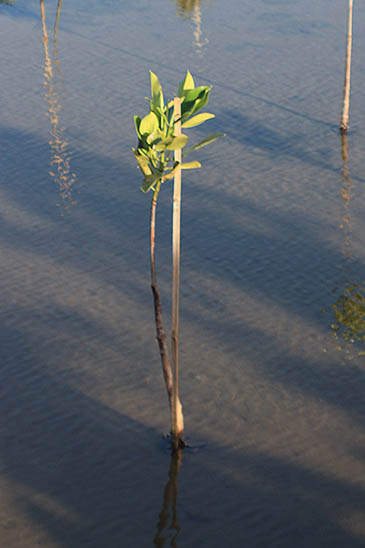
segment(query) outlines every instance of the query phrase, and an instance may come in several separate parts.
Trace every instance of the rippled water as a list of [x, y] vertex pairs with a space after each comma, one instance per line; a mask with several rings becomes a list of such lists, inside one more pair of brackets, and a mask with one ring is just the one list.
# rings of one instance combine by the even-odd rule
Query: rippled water
[[[359, 548], [365, 545], [365, 493], [364, 222], [365, 76], [362, 63], [365, 37], [363, 6], [355, 2], [350, 135], [343, 141], [337, 130], [342, 101], [347, 5], [341, 0], [289, 0], [173, 2], [169, 0], [83, 0], [45, 1], [43, 15], [38, 0], [15, 0], [0, 3], [1, 58], [0, 291], [0, 440], [0, 530], [3, 545], [13, 548], [57, 547], [96, 548], [161, 546], [198, 547]], [[189, 448], [180, 461], [171, 461], [162, 436], [169, 428], [169, 415], [154, 332], [148, 265], [149, 197], [139, 192], [140, 176], [130, 149], [135, 144], [133, 114], [144, 115], [149, 91], [149, 68], [156, 72], [171, 97], [188, 67], [199, 84], [213, 84], [209, 107], [217, 117], [195, 131], [196, 138], [221, 130], [228, 136], [197, 154], [204, 169], [184, 173], [181, 311], [181, 387]], [[170, 320], [170, 193], [165, 188], [158, 211], [158, 270], [167, 326]]]

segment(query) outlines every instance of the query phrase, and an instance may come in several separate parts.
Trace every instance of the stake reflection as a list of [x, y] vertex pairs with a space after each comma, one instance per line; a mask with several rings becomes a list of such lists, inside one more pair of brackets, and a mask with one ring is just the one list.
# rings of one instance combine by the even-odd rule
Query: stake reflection
[[[55, 74], [49, 49], [49, 40], [47, 30], [44, 0], [40, 0], [40, 4], [45, 62], [44, 63], [44, 86], [46, 90], [45, 97], [47, 104], [47, 113], [51, 125], [50, 138], [49, 142], [51, 154], [50, 165], [51, 169], [49, 173], [58, 186], [64, 207], [67, 209], [75, 203], [72, 197], [72, 186], [76, 178], [75, 174], [71, 172], [70, 161], [70, 153], [68, 150], [68, 144], [64, 136], [64, 129], [60, 122], [60, 116], [61, 106], [59, 98], [55, 88]], [[62, 0], [58, 0], [56, 18], [54, 27], [53, 56], [56, 73], [60, 75], [58, 53], [59, 53], [57, 40], [58, 32], [58, 27], [62, 4]]]
[[208, 38], [203, 39], [202, 36], [201, 13], [200, 4], [200, 0], [177, 0], [178, 13], [184, 17], [192, 20], [194, 25], [194, 38], [193, 45], [195, 46], [198, 53], [202, 55], [203, 49], [202, 49], [208, 42]]
[[[343, 166], [343, 183], [341, 191], [341, 196], [344, 201], [344, 216], [340, 227], [344, 232], [344, 239], [342, 250], [345, 261], [343, 268], [344, 286], [341, 293], [332, 307], [335, 319], [331, 326], [337, 338], [350, 343], [361, 342], [365, 342], [365, 282], [361, 281], [357, 282], [352, 280], [351, 271], [352, 252], [351, 229], [351, 224], [350, 203], [353, 196], [355, 185], [349, 175], [348, 160], [349, 160], [347, 134], [341, 133], [341, 147]], [[348, 347], [347, 353], [351, 352]], [[364, 354], [363, 350], [359, 355]]]
[[347, 259], [351, 259], [351, 227], [350, 204], [354, 188], [354, 183], [349, 176], [348, 161], [348, 148], [347, 135], [343, 133], [341, 136], [341, 148], [343, 167], [343, 183], [341, 191], [341, 196], [344, 201], [345, 215], [344, 213], [343, 221], [340, 227], [344, 232], [344, 242], [342, 252]]
[[178, 520], [177, 510], [178, 488], [178, 475], [182, 461], [182, 451], [180, 450], [172, 454], [171, 458], [168, 479], [164, 489], [162, 508], [159, 517], [156, 534], [154, 538], [154, 545], [159, 548], [166, 546], [177, 548], [177, 538], [181, 529]]

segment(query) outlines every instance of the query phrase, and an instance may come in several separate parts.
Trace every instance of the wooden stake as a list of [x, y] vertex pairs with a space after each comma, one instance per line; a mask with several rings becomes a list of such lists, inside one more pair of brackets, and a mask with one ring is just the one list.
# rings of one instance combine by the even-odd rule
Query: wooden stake
[[352, 42], [352, 22], [353, 4], [353, 0], [349, 0], [348, 25], [347, 49], [346, 60], [345, 74], [344, 91], [344, 96], [342, 113], [340, 129], [343, 133], [347, 132], [349, 128], [348, 122], [349, 116], [350, 92], [351, 66]]
[[[172, 438], [173, 448], [175, 449], [184, 444], [183, 439], [183, 432], [184, 428], [182, 411], [178, 404], [179, 402], [179, 298], [180, 276], [180, 228], [181, 206], [181, 169], [179, 168], [176, 172], [174, 179], [173, 204], [173, 234], [172, 238], [173, 258], [173, 278], [172, 301], [172, 361], [174, 377], [174, 392], [172, 414]], [[175, 122], [174, 129], [174, 135], [177, 136], [181, 135], [181, 101], [179, 97], [174, 97], [174, 118]], [[181, 163], [182, 154], [180, 149], [175, 150], [175, 161]]]

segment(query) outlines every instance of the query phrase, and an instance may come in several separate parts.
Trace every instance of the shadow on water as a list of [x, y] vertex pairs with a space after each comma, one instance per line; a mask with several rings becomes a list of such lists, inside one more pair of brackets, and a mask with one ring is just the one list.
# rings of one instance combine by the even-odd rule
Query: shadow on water
[[[321, 327], [323, 323], [322, 315], [306, 305], [305, 300], [317, 301], [319, 311], [324, 307], [319, 304], [328, 290], [328, 285], [334, 287], [337, 283], [339, 266], [343, 261], [342, 253], [326, 246], [320, 237], [322, 225], [312, 225], [306, 218], [286, 212], [282, 214], [276, 210], [267, 211], [245, 199], [239, 200], [214, 189], [209, 189], [209, 200], [205, 199], [205, 189], [185, 187], [187, 206], [184, 210], [183, 238], [190, 243], [185, 252], [186, 268], [209, 273], [230, 283], [241, 291], [252, 292], [279, 305]], [[2, 187], [11, 199], [53, 224], [52, 235], [54, 245], [50, 245], [48, 232], [28, 229], [10, 222], [5, 216], [1, 222], [3, 234], [7, 235], [8, 244], [49, 257], [61, 264], [66, 262], [86, 274], [92, 272], [92, 276], [110, 284], [118, 290], [131, 292], [138, 303], [151, 305], [148, 283], [143, 293], [133, 270], [145, 255], [147, 273], [147, 251], [144, 247], [148, 230], [148, 215], [149, 201], [141, 199], [136, 182], [136, 171], [128, 166], [116, 166], [112, 161], [101, 156], [84, 154], [75, 158], [75, 166], [85, 179], [95, 178], [93, 166], [98, 166], [101, 181], [105, 179], [105, 173], [112, 173], [107, 186], [117, 190], [104, 195], [93, 185], [82, 188], [83, 202], [77, 210], [82, 213], [82, 222], [75, 216], [68, 219], [67, 224], [60, 224], [61, 232], [57, 235], [58, 226], [51, 203], [52, 189], [40, 179], [38, 190], [29, 202], [26, 184], [27, 176], [19, 177], [16, 185], [7, 184]], [[3, 139], [12, 149], [16, 146], [29, 151], [31, 163], [34, 149], [37, 155], [37, 162], [47, 158], [47, 146], [30, 134], [2, 128]], [[302, 279], [311, 279], [313, 269], [317, 274], [318, 288], [308, 287], [308, 295], [295, 290], [288, 301], [287, 291], [298, 283], [298, 271]], [[104, 260], [115, 261], [123, 248], [123, 268], [127, 268], [131, 275], [121, 280], [118, 268], [105, 268]], [[160, 255], [158, 267], [162, 286], [168, 283], [168, 255], [164, 257]], [[163, 248], [165, 240], [169, 239], [169, 226], [160, 225], [159, 238]], [[260, 218], [266, 230], [258, 233], [252, 226], [250, 219]], [[169, 214], [169, 206], [162, 197], [158, 214], [162, 218]], [[352, 269], [357, 272], [364, 272], [364, 264], [352, 257]], [[257, 328], [240, 325], [231, 327], [233, 333], [240, 329], [253, 333]], [[123, 197], [118, 190], [120, 186], [119, 172], [123, 172]], [[221, 207], [219, 218], [215, 217], [217, 202]], [[6, 162], [8, 155], [4, 154], [4, 170], [11, 167]], [[282, 255], [285, 254], [287, 263], [283, 269]], [[135, 229], [136, 223], [143, 227], [140, 233]], [[202, 321], [210, 331], [210, 320]], [[199, 205], [203, 200], [205, 204], [203, 213]], [[37, 168], [30, 163], [26, 171]], [[103, 230], [95, 231], [96, 226], [103, 226]], [[185, 311], [187, 319], [193, 312]], [[215, 262], [215, 256], [220, 257], [220, 263]], [[296, 245], [301, 252], [295, 253]], [[79, 236], [75, 243], [75, 232]], [[75, 254], [75, 244], [79, 250]], [[229, 319], [225, 315], [223, 323]]]
[[[248, 116], [245, 116], [236, 111], [227, 109], [222, 112], [223, 119], [221, 123], [223, 127], [228, 128], [227, 132], [231, 138], [244, 145], [250, 147], [251, 152], [255, 149], [266, 152], [276, 158], [279, 156], [293, 157], [309, 165], [322, 169], [330, 171], [338, 175], [339, 171], [332, 163], [325, 161], [323, 151], [319, 154], [314, 154], [308, 151], [301, 145], [307, 136], [303, 134], [288, 134], [287, 129], [283, 133], [279, 130], [275, 130]], [[353, 178], [358, 182], [365, 182], [363, 178], [357, 176]]]
[[[31, 305], [20, 310], [3, 311], [0, 347], [1, 378], [0, 419], [2, 492], [6, 495], [16, 516], [5, 514], [4, 542], [17, 548], [24, 546], [19, 536], [26, 523], [33, 523], [34, 546], [54, 546], [109, 548], [156, 545], [161, 546], [208, 546], [304, 548], [362, 548], [364, 538], [348, 529], [352, 514], [363, 512], [365, 498], [364, 487], [309, 467], [299, 458], [291, 460], [251, 448], [236, 450], [207, 441], [208, 450], [184, 455], [184, 466], [177, 460], [171, 461], [161, 509], [161, 490], [165, 482], [163, 467], [166, 459], [157, 447], [158, 432], [81, 391], [82, 372], [69, 371], [67, 353], [63, 369], [53, 369], [53, 353], [61, 348], [51, 342], [54, 327], [67, 338], [67, 328], [76, 329], [80, 340], [92, 330], [96, 338], [106, 341], [120, 353], [120, 401], [129, 394], [128, 380], [123, 375], [126, 365], [141, 359], [135, 325], [126, 341], [121, 333], [114, 333], [98, 319], [88, 317], [87, 310], [71, 310], [49, 301], [50, 317], [37, 318]], [[93, 187], [84, 188], [77, 208], [79, 213], [63, 221], [57, 247], [57, 226], [40, 234], [36, 224], [34, 231], [20, 223], [1, 218], [3, 248], [52, 258], [58, 266], [73, 265], [81, 276], [90, 274], [101, 282], [111, 284], [119, 291], [130, 295], [134, 303], [150, 311], [149, 287], [142, 298], [135, 253], [141, 245], [141, 236], [136, 233], [136, 218], [145, 216], [147, 209], [139, 208], [134, 188], [135, 172], [123, 166], [124, 190], [104, 197]], [[362, 388], [363, 372], [356, 367], [343, 369], [334, 363], [332, 377], [262, 331], [261, 342], [276, 350], [280, 360], [270, 363], [248, 342], [246, 349], [263, 375], [308, 394], [329, 402], [363, 424], [364, 410]], [[191, 324], [212, 333], [216, 341], [239, 359], [243, 348], [239, 342], [244, 334], [259, 329], [225, 316], [219, 321], [197, 316], [192, 308], [184, 314]], [[41, 220], [54, 224], [54, 210], [44, 205], [52, 190], [46, 185], [29, 200], [27, 166], [15, 184], [5, 183], [3, 190], [12, 203]], [[238, 277], [236, 267], [224, 272], [207, 260], [196, 260], [204, 247], [197, 242], [189, 250], [193, 264], [233, 283], [241, 291], [269, 292], [271, 297], [281, 303], [282, 290], [264, 276]], [[201, 232], [208, 224], [216, 242], [225, 233], [233, 241], [240, 241], [242, 227], [235, 223], [235, 215], [221, 215], [219, 226], [215, 225], [216, 211], [208, 202]], [[303, 266], [307, 259], [305, 245], [337, 266], [341, 256], [324, 247], [302, 218], [296, 220], [296, 230], [303, 233]], [[116, 168], [110, 160], [85, 155], [75, 160], [86, 179], [96, 164], [101, 175]], [[30, 142], [36, 151], [47, 155], [47, 143], [41, 143], [36, 137], [8, 129], [6, 142], [26, 149]], [[240, 203], [241, 211], [263, 216], [272, 227], [292, 224], [291, 220], [275, 212], [269, 218], [251, 204]], [[275, 234], [268, 240], [248, 229], [244, 239], [265, 254], [275, 244]], [[41, 336], [11, 327], [20, 315], [26, 325], [37, 324]], [[120, 249], [130, 270], [121, 283], [115, 246]], [[183, 221], [191, 231], [197, 222], [191, 203]], [[112, 268], [99, 268], [99, 256], [102, 251], [110, 254]], [[238, 199], [224, 197], [234, 214]], [[291, 282], [290, 274], [280, 269], [284, 285]], [[75, 242], [78, 252], [67, 250], [67, 242]], [[296, 303], [288, 302], [281, 305], [296, 310]], [[291, 362], [290, 372], [281, 366]], [[46, 243], [55, 237], [55, 247]], [[176, 495], [179, 475], [179, 500]], [[162, 260], [160, 266], [161, 273], [166, 262]], [[105, 226], [105, 231], [96, 230], [98, 226]], [[70, 351], [85, 352], [81, 347]], [[156, 375], [160, 374], [156, 358]], [[308, 318], [316, 321], [307, 310]], [[38, 245], [43, 237], [45, 245]]]
[[[363, 512], [365, 500], [364, 487], [309, 467], [299, 457], [291, 460], [250, 448], [235, 450], [207, 441], [207, 450], [194, 453], [171, 459], [161, 507], [160, 493], [165, 481], [165, 456], [157, 447], [158, 432], [117, 409], [130, 392], [126, 371], [132, 364], [147, 358], [156, 364], [156, 375], [160, 375], [156, 348], [141, 353], [138, 326], [131, 325], [126, 335], [89, 313], [91, 309], [58, 302], [51, 298], [40, 312], [35, 303], [14, 306], [2, 313], [3, 325], [0, 331], [0, 437], [4, 442], [0, 451], [2, 489], [15, 512], [3, 515], [3, 541], [14, 548], [23, 548], [22, 531], [31, 523], [32, 546], [49, 546], [111, 548], [142, 546], [238, 547], [323, 548], [362, 548], [364, 537], [349, 530], [352, 515]], [[75, 171], [89, 181], [104, 180], [110, 172], [111, 189], [104, 194], [92, 184], [83, 186], [77, 212], [64, 222], [56, 221], [51, 197], [54, 191], [41, 175], [30, 201], [27, 174], [46, 164], [50, 153], [62, 173], [55, 178], [63, 198], [72, 203], [67, 144], [59, 120], [60, 101], [55, 89], [43, 4], [42, 23], [45, 52], [45, 76], [53, 142], [43, 143], [34, 135], [9, 128], [1, 128], [6, 149], [2, 169], [12, 171], [12, 152], [21, 149], [28, 160], [14, 182], [7, 180], [1, 189], [10, 204], [31, 216], [30, 228], [22, 219], [4, 215], [0, 222], [3, 248], [25, 254], [24, 263], [30, 268], [33, 260], [50, 260], [57, 269], [72, 267], [71, 275], [103, 285], [129, 296], [133, 305], [149, 313], [152, 307], [148, 284], [141, 292], [142, 239], [147, 231], [149, 203], [142, 203], [135, 181], [137, 171], [96, 154], [81, 153], [74, 158]], [[305, 218], [266, 210], [246, 200], [238, 200], [211, 189], [209, 202], [204, 201], [205, 192], [195, 188], [196, 200], [190, 200], [184, 214], [185, 236], [190, 243], [187, 257], [190, 268], [231, 284], [240, 292], [252, 292], [321, 327], [313, 308], [303, 307], [303, 294], [286, 299], [286, 290], [295, 283], [298, 272], [309, 280], [313, 265], [326, 276], [337, 269], [342, 255], [326, 247], [320, 239], [318, 227], [311, 227]], [[290, 348], [247, 319], [237, 322], [226, 313], [217, 320], [197, 313], [193, 306], [184, 311], [184, 321], [205, 331], [239, 363], [243, 336], [248, 341], [245, 350], [263, 376], [335, 406], [360, 424], [364, 424], [363, 371], [355, 366], [343, 368], [339, 363], [332, 364], [332, 376]], [[112, 381], [120, 387], [120, 397], [115, 408], [105, 405], [100, 397], [83, 394], [84, 375], [70, 367], [76, 356], [88, 351], [79, 344], [65, 351], [63, 367], [54, 367], [54, 354], [64, 351], [60, 342], [54, 344], [56, 331], [68, 344], [71, 331], [81, 341], [93, 339], [120, 355], [120, 376]], [[232, 136], [243, 144], [295, 157], [320, 168], [334, 170], [332, 166], [303, 152], [296, 135], [289, 141], [253, 121], [241, 118], [237, 127], [245, 124], [246, 134], [239, 133], [232, 118]], [[300, 250], [283, 270], [282, 255], [275, 257], [279, 247], [289, 256], [292, 249], [283, 245], [283, 234], [292, 234], [294, 226]], [[263, 235], [246, 225], [243, 232], [241, 217], [263, 219], [268, 231]], [[168, 286], [168, 258], [159, 260], [160, 279]], [[20, 317], [23, 325], [36, 325], [40, 335], [13, 325]], [[55, 26], [54, 58], [57, 62], [56, 36], [61, 4], [59, 0]], [[279, 356], [274, 360], [263, 359], [265, 347]], [[217, 202], [231, 214], [221, 213], [217, 222]], [[162, 200], [159, 215], [167, 214], [168, 208]], [[161, 228], [162, 241], [168, 237], [169, 227]], [[249, 342], [251, 337], [261, 341], [260, 348]], [[352, 264], [358, 272], [363, 266], [352, 259]], [[223, 266], [214, 262], [215, 254], [223, 260]], [[135, 224], [147, 225], [138, 233]], [[205, 203], [205, 213], [201, 216], [201, 203]], [[123, 178], [123, 193], [118, 189]]]
[[[244, 90], [236, 88], [225, 81], [207, 79], [206, 74], [195, 71], [193, 76], [197, 79], [204, 81], [214, 86], [231, 92], [238, 96], [245, 97], [259, 103], [284, 112], [292, 116], [298, 117], [311, 122], [316, 125], [320, 125], [329, 128], [333, 130], [337, 130], [337, 125], [315, 117], [274, 101], [269, 98], [250, 93]], [[200, 55], [204, 50], [204, 46], [208, 43], [207, 40], [202, 38], [202, 26], [200, 9], [202, 4], [201, 0], [184, 1], [186, 0], [174, 0], [175, 4], [177, 2], [181, 13], [192, 18], [194, 25], [194, 39], [193, 44]], [[149, 57], [134, 49], [133, 51], [117, 46], [112, 45], [99, 39], [93, 38], [92, 42], [107, 50], [121, 53], [127, 57], [131, 57], [136, 61], [141, 60], [149, 66], [155, 66], [163, 68], [169, 72], [174, 74], [181, 78], [181, 71], [171, 66], [160, 61], [156, 61], [156, 58]], [[91, 42], [90, 38], [77, 31], [65, 28], [64, 31], [80, 38], [86, 41]], [[132, 2], [127, 8], [139, 11], [144, 9]], [[36, 14], [32, 13], [32, 17], [36, 18]], [[88, 5], [91, 5], [89, 0]]]
[[[171, 459], [166, 483], [167, 456], [157, 447], [159, 432], [119, 410], [131, 391], [126, 371], [147, 355], [140, 350], [139, 326], [131, 325], [127, 336], [121, 332], [120, 320], [127, 312], [121, 307], [116, 330], [86, 309], [87, 299], [76, 307], [68, 302], [58, 303], [51, 291], [40, 311], [31, 286], [17, 286], [15, 293], [30, 298], [23, 305], [12, 296], [6, 301], [7, 285], [2, 292], [0, 340], [0, 431], [1, 531], [3, 544], [12, 548], [61, 546], [67, 548], [124, 548], [155, 546], [275, 548], [364, 548], [364, 532], [350, 529], [354, 515], [359, 523], [365, 507], [365, 486], [310, 464], [299, 453], [291, 459], [258, 449], [253, 445], [236, 449], [207, 441], [207, 450], [184, 454], [183, 466], [177, 457]], [[36, 262], [39, 277], [48, 275], [38, 259], [46, 260], [59, 271], [72, 266], [70, 279], [60, 276], [59, 286], [76, 278], [86, 281], [90, 277], [102, 287], [111, 286], [117, 293], [129, 295], [131, 303], [149, 315], [152, 305], [147, 281], [145, 293], [140, 273], [146, 229], [135, 230], [147, 218], [148, 202], [142, 203], [135, 181], [137, 172], [100, 155], [84, 153], [74, 159], [77, 170], [90, 184], [83, 186], [77, 212], [64, 221], [56, 220], [49, 181], [39, 174], [39, 166], [48, 164], [49, 145], [30, 133], [2, 127], [2, 172], [12, 173], [15, 155], [21, 148], [27, 161], [18, 168], [17, 176], [7, 178], [2, 185], [1, 249], [6, 258], [16, 252], [22, 259], [13, 270], [3, 261], [2, 275], [12, 278], [22, 266], [28, 273]], [[343, 257], [320, 240], [318, 227], [311, 227], [305, 218], [266, 210], [252, 203], [211, 190], [210, 201], [203, 201], [204, 192], [197, 190], [196, 206], [190, 200], [184, 214], [185, 235], [190, 243], [186, 267], [232, 284], [241, 295], [248, 292], [265, 298], [321, 328], [321, 324], [312, 307], [302, 307], [302, 294], [286, 299], [286, 289], [294, 284], [298, 273], [310, 280], [310, 268], [324, 266], [324, 278], [337, 269]], [[192, 307], [184, 312], [184, 320], [208, 334], [240, 364], [243, 336], [247, 342], [244, 350], [263, 376], [315, 398], [324, 400], [363, 426], [364, 421], [363, 370], [359, 367], [331, 363], [331, 376], [314, 363], [246, 319], [236, 321], [226, 310], [219, 320], [200, 315]], [[86, 385], [82, 370], [70, 367], [86, 350], [81, 341], [90, 339], [110, 347], [120, 356], [118, 374], [111, 380], [121, 393], [115, 405], [106, 405], [100, 395], [93, 395], [94, 386]], [[283, 242], [283, 234], [292, 233], [294, 227], [301, 251], [283, 268], [279, 247], [289, 255], [292, 249]], [[242, 231], [241, 218], [260, 218], [268, 230], [263, 236], [248, 225]], [[283, 145], [278, 134], [267, 135], [263, 129], [260, 146], [269, 150]], [[365, 451], [361, 441], [354, 440], [354, 447], [342, 449], [364, 461]], [[101, 185], [93, 186], [98, 177], [104, 182], [110, 172], [110, 194], [101, 194]], [[166, 286], [168, 258], [158, 264]], [[159, 376], [157, 349], [153, 347], [150, 354]], [[300, 146], [289, 149], [289, 154], [304, 158]], [[29, 184], [29, 173], [37, 173], [36, 188]], [[269, 348], [278, 357], [268, 361], [264, 349]], [[67, 350], [71, 330], [78, 342]], [[364, 265], [352, 258], [351, 265], [358, 272]], [[213, 261], [217, 249], [224, 266]], [[62, 357], [62, 367], [54, 364], [59, 352]], [[168, 229], [162, 227], [162, 239], [168, 236]], [[260, 339], [260, 349], [249, 340]], [[160, 215], [169, 211], [162, 202]], [[218, 220], [216, 204], [223, 206]], [[315, 297], [320, 300], [324, 282]], [[55, 342], [55, 331], [62, 337]]]
[[[27, 536], [27, 546], [101, 547], [112, 548], [143, 546], [204, 546], [215, 547], [230, 546], [265, 547], [269, 544], [283, 548], [300, 547], [363, 548], [363, 538], [349, 532], [343, 522], [354, 513], [363, 511], [365, 496], [364, 488], [304, 465], [299, 454], [296, 462], [250, 449], [237, 451], [208, 442], [206, 450], [194, 453], [184, 452], [184, 466], [179, 456], [171, 459], [161, 507], [160, 493], [165, 482], [163, 468], [168, 458], [157, 448], [157, 432], [74, 388], [75, 380], [67, 371], [54, 372], [51, 361], [44, 362], [35, 342], [16, 331], [2, 329], [0, 350], [2, 368], [0, 408], [1, 464], [2, 495], [8, 502], [11, 512], [2, 511], [2, 543], [17, 548], [23, 546], [24, 533], [31, 522], [34, 528]], [[121, 398], [126, 390], [121, 375]]]

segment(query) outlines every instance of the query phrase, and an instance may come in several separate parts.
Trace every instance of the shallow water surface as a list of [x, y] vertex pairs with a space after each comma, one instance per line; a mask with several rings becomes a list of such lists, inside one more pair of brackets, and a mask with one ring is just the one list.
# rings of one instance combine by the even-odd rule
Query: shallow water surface
[[[0, 2], [1, 58], [0, 291], [0, 487], [0, 530], [3, 545], [13, 548], [108, 548], [144, 546], [283, 548], [359, 548], [365, 545], [365, 364], [364, 127], [365, 75], [362, 64], [365, 30], [362, 4], [355, 3], [350, 134], [342, 139], [338, 131], [342, 97], [347, 4], [339, 0], [182, 1], [162, 0], [63, 0]], [[150, 69], [157, 73], [168, 96], [173, 94], [188, 67], [199, 84], [213, 85], [209, 106], [217, 117], [191, 132], [191, 140], [222, 130], [228, 136], [196, 154], [204, 168], [184, 173], [183, 196], [181, 296], [181, 390], [189, 447], [179, 460], [171, 459], [162, 436], [169, 430], [169, 414], [154, 331], [148, 260], [149, 197], [139, 191], [141, 180], [131, 149], [136, 142], [132, 116], [146, 114]], [[166, 327], [170, 325], [170, 190], [164, 187], [158, 208], [157, 261]]]

